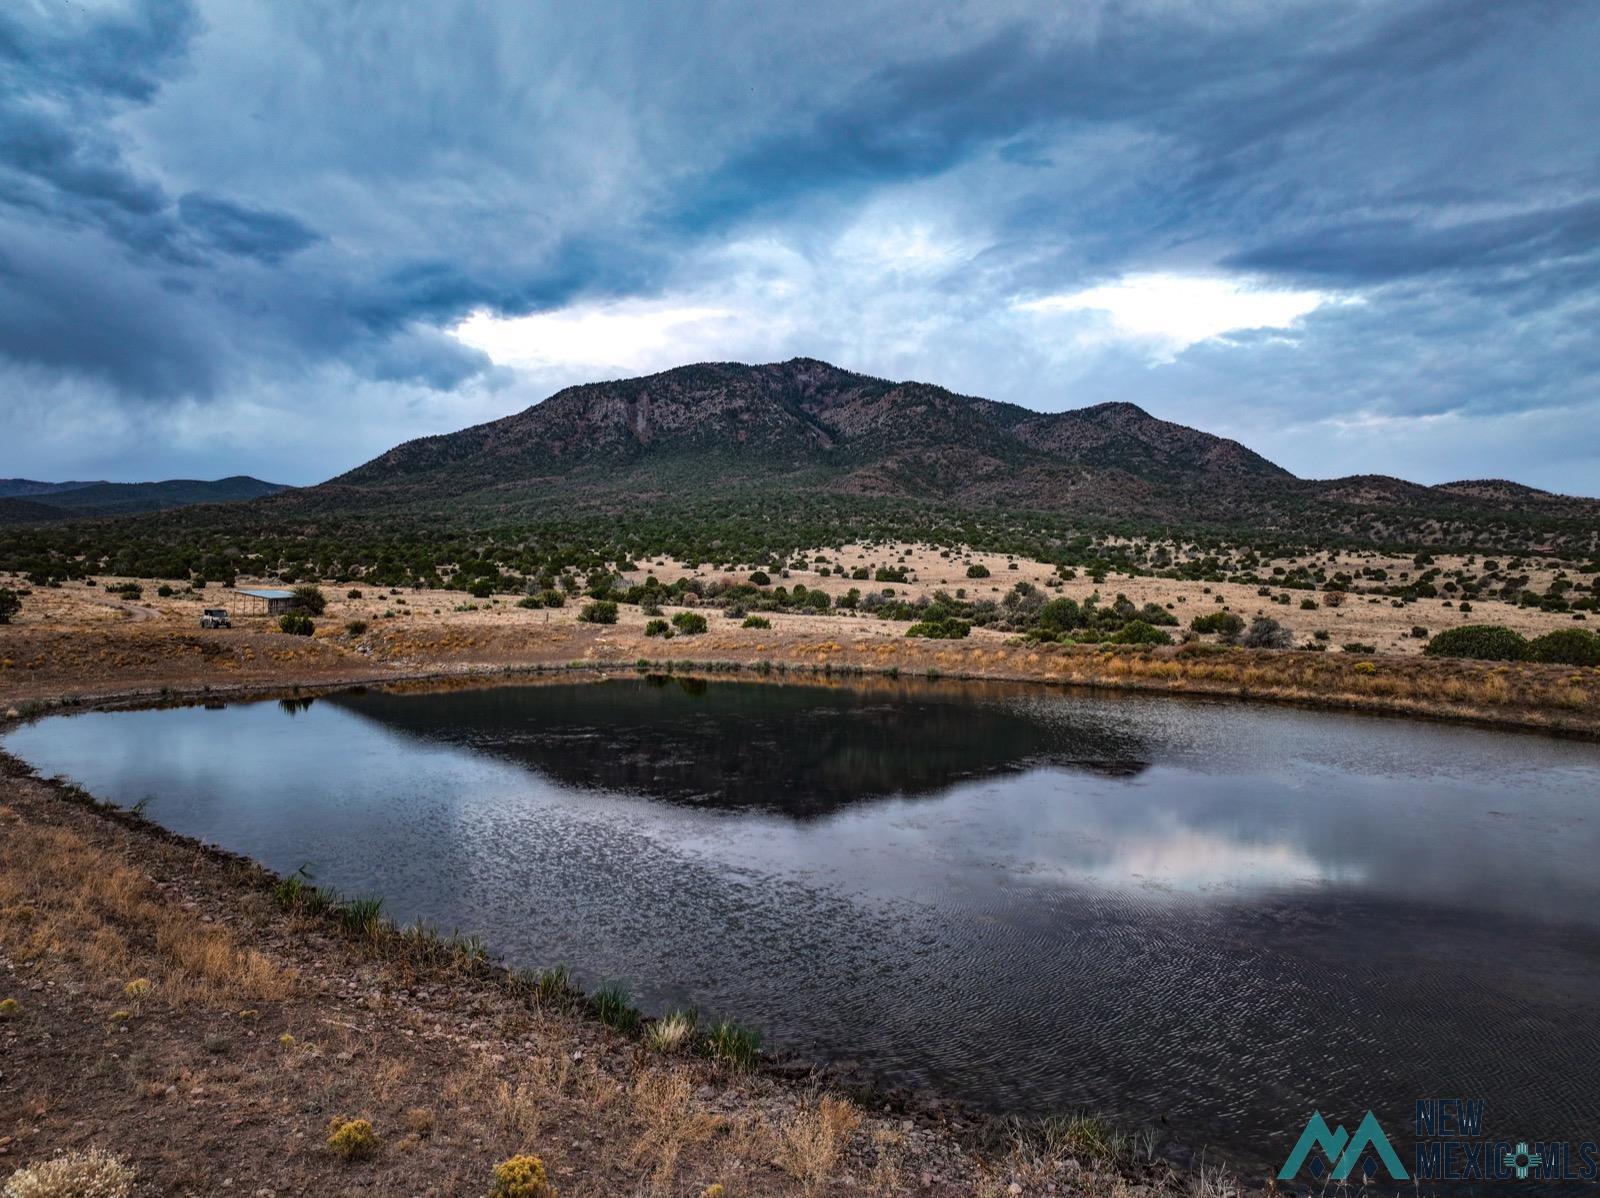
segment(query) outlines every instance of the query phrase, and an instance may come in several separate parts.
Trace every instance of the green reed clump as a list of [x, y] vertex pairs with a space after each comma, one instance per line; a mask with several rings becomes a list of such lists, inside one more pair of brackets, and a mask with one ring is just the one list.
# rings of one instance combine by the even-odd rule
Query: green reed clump
[[341, 902], [337, 908], [337, 918], [341, 928], [349, 934], [369, 937], [375, 935], [383, 923], [381, 913], [383, 899], [373, 897], [360, 897]]
[[725, 1020], [713, 1026], [706, 1039], [705, 1050], [712, 1057], [735, 1068], [748, 1069], [754, 1066], [760, 1055], [760, 1036], [754, 1031]]
[[641, 1013], [629, 1003], [626, 991], [618, 984], [608, 983], [595, 991], [590, 1000], [595, 1015], [602, 1022], [620, 1032], [631, 1034], [637, 1031], [641, 1022]]
[[572, 981], [569, 968], [562, 963], [549, 968], [525, 974], [523, 979], [541, 1008], [553, 1010], [569, 1010], [581, 994]]
[[331, 895], [312, 883], [307, 868], [303, 866], [293, 873], [276, 881], [271, 889], [274, 899], [281, 907], [314, 916], [323, 915], [333, 908], [334, 900]]

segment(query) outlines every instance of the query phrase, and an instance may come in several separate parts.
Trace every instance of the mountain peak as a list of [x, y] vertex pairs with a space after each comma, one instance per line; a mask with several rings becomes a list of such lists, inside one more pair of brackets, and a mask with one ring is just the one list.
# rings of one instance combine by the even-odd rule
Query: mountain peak
[[1112, 418], [1134, 420], [1156, 420], [1149, 412], [1135, 404], [1127, 401], [1109, 401], [1076, 410], [1077, 414], [1085, 418], [1095, 419], [1100, 418]]
[[515, 415], [453, 434], [408, 442], [334, 481], [342, 486], [388, 486], [459, 495], [487, 488], [553, 488], [579, 474], [587, 488], [659, 487], [663, 478], [695, 478], [702, 486], [763, 485], [790, 475], [826, 489], [1038, 505], [1067, 488], [1080, 488], [1097, 472], [1114, 472], [1118, 494], [1156, 487], [1212, 485], [1222, 479], [1292, 479], [1288, 473], [1234, 442], [1158, 419], [1133, 403], [1113, 402], [1052, 415], [957, 393], [916, 381], [894, 382], [848, 371], [814, 357], [757, 365], [726, 362], [687, 365], [648, 376], [570, 387]]

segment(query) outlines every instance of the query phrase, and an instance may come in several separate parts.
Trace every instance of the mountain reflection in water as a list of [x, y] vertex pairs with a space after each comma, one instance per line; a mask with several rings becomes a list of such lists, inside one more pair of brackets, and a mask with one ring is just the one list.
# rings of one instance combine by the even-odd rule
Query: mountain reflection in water
[[1052, 722], [1029, 717], [1000, 703], [974, 703], [970, 694], [916, 686], [868, 688], [711, 684], [694, 677], [655, 676], [601, 687], [585, 684], [466, 690], [453, 693], [448, 707], [416, 703], [411, 695], [376, 692], [335, 696], [329, 702], [387, 728], [426, 741], [463, 747], [530, 768], [566, 787], [631, 794], [663, 801], [728, 809], [761, 809], [798, 818], [818, 816], [873, 797], [930, 795], [962, 782], [1049, 766], [1117, 777], [1135, 776], [1148, 766], [1149, 749], [1137, 733], [1087, 709], [1078, 718]]

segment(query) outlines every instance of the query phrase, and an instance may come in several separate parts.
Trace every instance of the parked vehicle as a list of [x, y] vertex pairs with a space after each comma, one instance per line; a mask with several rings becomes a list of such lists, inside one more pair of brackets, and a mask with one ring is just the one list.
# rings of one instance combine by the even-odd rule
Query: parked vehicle
[[210, 608], [203, 610], [200, 620], [200, 627], [204, 629], [231, 628], [231, 622], [228, 612], [224, 609]]

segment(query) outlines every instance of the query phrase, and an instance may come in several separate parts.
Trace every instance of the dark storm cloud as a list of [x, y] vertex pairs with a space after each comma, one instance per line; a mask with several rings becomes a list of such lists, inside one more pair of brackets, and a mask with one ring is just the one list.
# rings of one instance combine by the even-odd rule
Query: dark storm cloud
[[191, 193], [179, 198], [178, 211], [184, 223], [204, 242], [226, 253], [257, 258], [266, 263], [275, 263], [319, 240], [319, 235], [291, 216], [256, 209], [215, 196]]
[[[562, 368], [519, 379], [447, 331], [480, 308], [508, 316], [629, 299], [735, 311], [761, 327], [744, 340], [696, 347], [709, 356], [837, 352], [859, 369], [918, 375], [1038, 406], [1069, 406], [1115, 393], [1196, 425], [1260, 429], [1292, 458], [1298, 430], [1437, 418], [1493, 420], [1570, 404], [1595, 392], [1594, 340], [1583, 333], [1600, 273], [1599, 6], [1544, 0], [1415, 0], [1186, 6], [1130, 0], [924, 8], [825, 0], [802, 11], [719, 6], [362, 5], [314, 0], [287, 7], [139, 0], [103, 7], [18, 0], [0, 9], [0, 387], [45, 389], [89, 410], [137, 409], [148, 428], [204, 402], [241, 429], [266, 412], [341, 405], [330, 465], [536, 399]], [[1015, 314], [1014, 303], [1150, 272], [1250, 274], [1262, 285], [1320, 288], [1362, 302], [1318, 308], [1288, 336], [1246, 329], [1159, 360], [1135, 342], [1094, 343], [1070, 355]], [[873, 254], [897, 238], [928, 246], [928, 266], [883, 268]], [[274, 474], [307, 482], [296, 447], [284, 440]], [[1600, 460], [1572, 471], [1600, 486]]]
[[1260, 246], [1226, 258], [1225, 264], [1255, 270], [1281, 271], [1326, 277], [1349, 282], [1382, 281], [1442, 271], [1456, 271], [1593, 255], [1600, 246], [1600, 198], [1559, 207], [1435, 228], [1410, 220], [1373, 221], [1357, 225], [1317, 229], [1290, 239]]
[[94, 235], [34, 243], [15, 224], [0, 221], [0, 304], [0, 357], [109, 382], [131, 397], [154, 399], [210, 390], [217, 382], [219, 348], [212, 327], [192, 307], [182, 288], [165, 287], [161, 276], [144, 272], [118, 261], [114, 245]]

